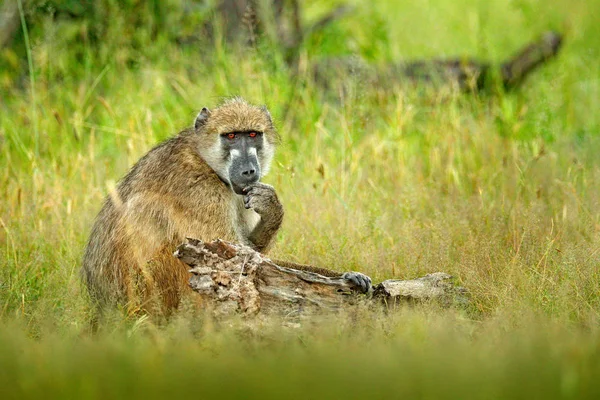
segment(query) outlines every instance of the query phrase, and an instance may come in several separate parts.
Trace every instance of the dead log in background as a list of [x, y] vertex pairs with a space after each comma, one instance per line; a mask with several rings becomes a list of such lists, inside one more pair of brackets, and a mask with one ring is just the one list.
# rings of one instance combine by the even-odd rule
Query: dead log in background
[[413, 280], [387, 280], [375, 286], [371, 297], [356, 295], [350, 282], [340, 276], [331, 278], [314, 273], [287, 268], [276, 265], [271, 260], [247, 247], [218, 240], [208, 243], [189, 238], [186, 243], [180, 245], [174, 255], [191, 267], [190, 285], [214, 311], [218, 315], [238, 313], [249, 315], [258, 314], [288, 316], [308, 315], [318, 312], [332, 312], [351, 305], [363, 298], [367, 301], [380, 302], [389, 306], [410, 301], [436, 301], [443, 305], [462, 304], [467, 303], [466, 290], [453, 284], [450, 275], [443, 273], [435, 273]]
[[502, 63], [495, 65], [489, 62], [470, 59], [430, 60], [409, 62], [392, 67], [387, 71], [388, 75], [405, 76], [409, 79], [430, 81], [436, 83], [443, 82], [457, 84], [462, 90], [479, 90], [492, 88], [498, 83], [507, 89], [516, 87], [533, 71], [539, 66], [556, 56], [562, 44], [562, 35], [556, 32], [548, 31], [543, 34], [536, 40], [528, 44]]
[[509, 89], [517, 87], [524, 81], [526, 77], [538, 67], [556, 56], [562, 46], [563, 38], [560, 33], [549, 31], [543, 34], [536, 40], [526, 45], [503, 62], [496, 64], [486, 61], [464, 58], [419, 60], [396, 63], [390, 63], [378, 66], [369, 63], [357, 56], [329, 58], [316, 62], [313, 67], [313, 75], [316, 82], [321, 86], [330, 87], [337, 84], [345, 87], [348, 83], [348, 77], [366, 86], [379, 87], [383, 88], [415, 83], [425, 82], [435, 87], [450, 85], [464, 91], [477, 91], [494, 89], [499, 86]]

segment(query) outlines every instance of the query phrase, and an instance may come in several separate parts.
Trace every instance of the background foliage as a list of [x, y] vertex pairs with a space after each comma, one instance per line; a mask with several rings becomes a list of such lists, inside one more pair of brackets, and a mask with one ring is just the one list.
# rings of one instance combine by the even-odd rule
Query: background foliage
[[[309, 390], [319, 391], [323, 397], [395, 394], [413, 397], [484, 398], [597, 398], [600, 393], [600, 345], [598, 328], [600, 305], [600, 138], [600, 26], [597, 22], [600, 2], [587, 0], [511, 0], [432, 0], [424, 2], [356, 1], [354, 12], [306, 41], [301, 49], [299, 79], [295, 79], [275, 45], [267, 40], [252, 48], [226, 42], [218, 30], [207, 36], [202, 26], [214, 18], [211, 2], [108, 1], [31, 1], [22, 8], [27, 25], [0, 55], [0, 385], [4, 398], [55, 396], [76, 398], [150, 396], [209, 393], [220, 396], [305, 397]], [[87, 235], [105, 194], [136, 160], [158, 142], [191, 124], [198, 110], [235, 94], [270, 107], [284, 140], [267, 181], [276, 187], [287, 214], [272, 255], [340, 270], [361, 270], [377, 281], [393, 277], [411, 277], [440, 270], [453, 274], [473, 293], [472, 308], [460, 311], [439, 310], [433, 306], [414, 307], [375, 317], [363, 310], [294, 328], [270, 322], [220, 324], [186, 311], [166, 324], [117, 316], [96, 334], [89, 333], [89, 307], [77, 274]], [[517, 92], [475, 95], [398, 83], [385, 88], [356, 85], [347, 91], [325, 90], [308, 79], [310, 62], [335, 55], [359, 54], [375, 63], [434, 57], [465, 56], [499, 61], [549, 28], [565, 33], [565, 46], [558, 58], [531, 76]], [[303, 6], [305, 21], [312, 21], [339, 3], [308, 1]]]

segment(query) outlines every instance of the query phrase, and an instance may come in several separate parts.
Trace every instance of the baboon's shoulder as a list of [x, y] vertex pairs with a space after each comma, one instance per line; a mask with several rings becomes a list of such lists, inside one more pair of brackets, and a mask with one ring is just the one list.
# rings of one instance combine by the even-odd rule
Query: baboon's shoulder
[[133, 192], [143, 190], [160, 191], [159, 189], [172, 184], [176, 184], [193, 173], [197, 175], [207, 173], [211, 170], [202, 159], [195, 148], [196, 144], [193, 135], [188, 131], [184, 131], [179, 134], [157, 145], [139, 160], [124, 177], [119, 185], [119, 191], [125, 199]]

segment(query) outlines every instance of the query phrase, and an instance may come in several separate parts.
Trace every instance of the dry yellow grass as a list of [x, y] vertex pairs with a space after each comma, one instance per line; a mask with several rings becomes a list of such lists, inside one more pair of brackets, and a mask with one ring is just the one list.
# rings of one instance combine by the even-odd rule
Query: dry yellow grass
[[[552, 7], [543, 2], [468, 1], [460, 3], [438, 0], [426, 7], [392, 2], [359, 3], [356, 14], [332, 28], [328, 35], [307, 43], [307, 55], [325, 56], [343, 44], [378, 60], [467, 54], [500, 59], [548, 27], [564, 31], [568, 38], [559, 58], [540, 70], [516, 93], [475, 96], [443, 91], [361, 87], [342, 99], [311, 84], [294, 86], [280, 60], [266, 49], [244, 56], [220, 43], [210, 55], [139, 34], [144, 51], [127, 46], [126, 16], [118, 15], [108, 28], [115, 41], [96, 48], [89, 42], [71, 41], [69, 23], [48, 24], [32, 43], [34, 98], [29, 82], [0, 76], [0, 316], [0, 386], [9, 396], [132, 397], [153, 394], [186, 394], [192, 382], [201, 382], [206, 391], [223, 397], [255, 394], [298, 397], [307, 389], [306, 379], [332, 384], [315, 385], [325, 397], [347, 387], [349, 398], [387, 391], [410, 397], [487, 398], [523, 397], [572, 398], [598, 395], [600, 280], [600, 114], [600, 33], [595, 16], [600, 10], [598, 2], [560, 1]], [[89, 227], [106, 193], [139, 157], [160, 141], [191, 124], [199, 108], [214, 105], [223, 96], [238, 95], [270, 105], [284, 140], [267, 181], [276, 187], [287, 214], [272, 255], [337, 269], [363, 271], [377, 281], [393, 277], [411, 277], [440, 270], [453, 274], [472, 292], [473, 304], [469, 311], [444, 311], [428, 307], [404, 310], [389, 316], [343, 316], [296, 330], [264, 325], [252, 331], [239, 324], [224, 326], [182, 315], [164, 326], [116, 317], [92, 337], [88, 332], [88, 304], [77, 274]], [[308, 3], [307, 19], [321, 11], [322, 4]], [[223, 393], [224, 376], [237, 383]], [[386, 29], [373, 30], [378, 20]]]

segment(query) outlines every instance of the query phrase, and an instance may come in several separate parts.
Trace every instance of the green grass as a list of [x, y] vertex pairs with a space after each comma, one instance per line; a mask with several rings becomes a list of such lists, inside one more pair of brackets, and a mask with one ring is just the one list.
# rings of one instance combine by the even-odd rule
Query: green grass
[[[111, 1], [111, 20], [100, 43], [93, 39], [91, 24], [43, 19], [29, 29], [31, 76], [25, 52], [18, 75], [8, 65], [0, 74], [0, 392], [1, 398], [56, 397], [66, 398], [159, 397], [185, 395], [231, 397], [363, 397], [371, 395], [416, 398], [597, 398], [600, 394], [600, 224], [600, 30], [598, 1], [479, 1], [438, 0], [427, 2], [357, 2], [355, 13], [306, 43], [305, 60], [354, 51], [375, 62], [458, 55], [500, 60], [548, 28], [560, 30], [567, 36], [560, 56], [530, 77], [519, 91], [494, 95], [463, 95], [447, 91], [429, 93], [402, 86], [387, 88], [360, 87], [342, 99], [309, 83], [295, 86], [278, 55], [266, 46], [245, 52], [217, 40], [204, 48], [174, 45], [168, 36], [179, 27], [168, 18], [179, 18], [176, 11], [163, 17], [167, 32], [153, 36], [143, 27], [133, 30]], [[392, 277], [409, 278], [436, 271], [452, 273], [472, 294], [472, 308], [458, 312], [422, 305], [375, 317], [361, 309], [356, 316], [336, 316], [298, 328], [282, 327], [281, 322], [220, 322], [184, 313], [165, 324], [114, 317], [95, 334], [89, 332], [90, 309], [78, 276], [81, 255], [92, 222], [108, 190], [151, 146], [190, 125], [199, 109], [236, 94], [270, 107], [283, 139], [267, 182], [275, 185], [287, 215], [271, 255], [345, 271], [360, 270], [378, 281]], [[328, 9], [330, 3], [308, 2], [304, 18], [312, 19]], [[1, 60], [12, 61], [18, 52], [4, 49]]]

